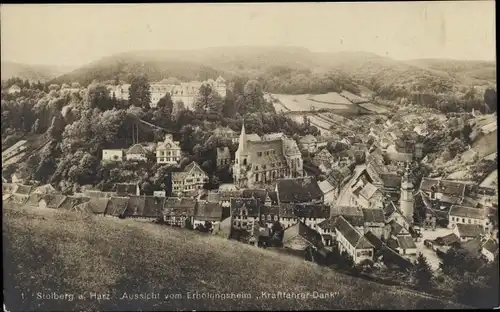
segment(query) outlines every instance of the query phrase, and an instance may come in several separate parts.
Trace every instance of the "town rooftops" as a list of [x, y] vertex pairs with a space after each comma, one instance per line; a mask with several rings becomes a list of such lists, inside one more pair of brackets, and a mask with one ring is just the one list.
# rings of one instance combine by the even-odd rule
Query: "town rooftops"
[[484, 219], [485, 217], [485, 213], [484, 209], [480, 208], [475, 208], [462, 206], [454, 205], [450, 207], [449, 216], [462, 217], [464, 217], [476, 219]]
[[16, 184], [12, 183], [2, 183], [2, 193], [5, 194], [13, 194], [18, 186]]
[[342, 216], [337, 219], [335, 225], [336, 228], [344, 237], [355, 249], [364, 249], [373, 248], [374, 246], [359, 232]]
[[396, 235], [402, 234], [406, 233], [406, 231], [403, 226], [396, 221], [395, 220], [391, 220], [389, 223], [389, 224], [391, 228], [391, 234]]
[[223, 210], [222, 206], [218, 203], [214, 203], [202, 201], [198, 202], [197, 209], [196, 208], [195, 218], [196, 220], [207, 221], [221, 221], [222, 219]]
[[369, 242], [377, 249], [381, 249], [383, 246], [383, 242], [376, 236], [370, 231], [368, 231], [364, 236], [368, 241]]
[[109, 198], [90, 198], [90, 200], [82, 204], [83, 208], [82, 210], [88, 211], [88, 212], [96, 214], [103, 214], [107, 211], [106, 210], [109, 200]]
[[262, 205], [260, 208], [260, 214], [261, 216], [266, 215], [279, 215], [280, 213], [280, 207], [277, 205]]
[[58, 209], [62, 209], [71, 210], [76, 206], [85, 202], [89, 200], [90, 198], [85, 197], [81, 197], [67, 196], [59, 205], [57, 208]]
[[141, 145], [140, 144], [136, 144], [132, 146], [127, 150], [126, 154], [147, 154], [147, 152], [145, 148]]
[[381, 179], [384, 187], [387, 188], [395, 189], [399, 189], [401, 185], [401, 176], [395, 173], [382, 173], [380, 176]]
[[424, 177], [421, 182], [420, 186], [420, 190], [427, 192], [437, 192], [452, 196], [461, 197], [465, 197], [466, 184], [450, 181], [435, 179]]
[[165, 216], [183, 216], [187, 217], [190, 216], [194, 216], [196, 210], [197, 202], [196, 200], [190, 198], [170, 197], [165, 201], [164, 212]]
[[385, 222], [384, 211], [381, 209], [362, 209], [364, 217], [364, 221], [366, 222], [377, 223], [383, 223]]
[[266, 200], [268, 192], [264, 189], [244, 189], [242, 192], [241, 197], [244, 198], [255, 198], [259, 199], [261, 204], [263, 204]]
[[330, 207], [324, 204], [311, 204], [307, 203], [309, 204], [295, 204], [295, 208], [294, 213], [296, 217], [301, 218], [329, 218], [330, 214]]
[[439, 245], [446, 246], [451, 246], [451, 245], [459, 243], [460, 241], [459, 237], [455, 234], [454, 233], [450, 233], [450, 234], [440, 237], [437, 238], [433, 241]]
[[299, 222], [287, 229], [285, 231], [283, 235], [283, 242], [288, 241], [298, 236], [302, 237], [304, 239], [313, 246], [318, 248], [322, 247], [322, 238], [320, 234], [316, 231], [310, 228], [302, 222]]
[[295, 209], [295, 205], [292, 203], [280, 203], [279, 206], [279, 214], [280, 218], [295, 218], [295, 213], [294, 215]]
[[417, 247], [411, 235], [398, 235], [397, 238], [398, 247], [402, 249], [416, 249]]
[[183, 180], [190, 175], [197, 171], [206, 175], [206, 174], [201, 168], [195, 161], [192, 161], [191, 163], [186, 166], [182, 172], [173, 172], [172, 177], [172, 179], [177, 181], [182, 180]]
[[164, 206], [166, 199], [165, 197], [155, 196], [145, 196], [145, 206], [143, 212], [141, 216], [144, 217], [148, 218], [159, 217], [163, 212]]
[[251, 198], [232, 198], [231, 201], [231, 215], [235, 216], [244, 215], [252, 217], [258, 217], [259, 213], [260, 203], [259, 199]]
[[29, 185], [27, 185], [17, 184], [17, 187], [14, 192], [16, 194], [25, 195], [29, 195], [31, 192], [33, 187]]
[[361, 190], [358, 195], [368, 200], [372, 198], [378, 190], [373, 184], [369, 183], [367, 183]]
[[46, 184], [35, 188], [34, 193], [43, 194], [47, 194], [56, 191], [54, 187], [50, 184]]
[[38, 206], [39, 201], [42, 199], [43, 195], [44, 194], [35, 193], [33, 194], [31, 194], [26, 203], [27, 204], [33, 206]]
[[137, 190], [138, 184], [134, 183], [117, 183], [115, 184], [116, 188], [116, 194], [120, 196], [121, 195], [135, 195], [137, 194]]
[[498, 253], [499, 247], [498, 243], [494, 240], [490, 238], [483, 244], [482, 248], [483, 248], [493, 254]]
[[52, 209], [58, 208], [61, 203], [66, 199], [66, 196], [65, 195], [55, 194], [44, 194], [41, 200], [44, 200], [46, 204], [47, 208], [54, 208]]
[[105, 214], [117, 217], [121, 217], [127, 208], [129, 198], [127, 197], [111, 197], [109, 200], [108, 205], [107, 203]]
[[323, 193], [324, 194], [325, 194], [335, 189], [334, 186], [332, 186], [328, 180], [325, 180], [318, 183], [318, 184], [320, 188]]
[[277, 185], [278, 196], [280, 202], [307, 202], [323, 200], [323, 193], [320, 188], [315, 178], [309, 177], [303, 177], [305, 178], [287, 179], [282, 179], [278, 180]]
[[322, 229], [324, 230], [329, 229], [327, 230], [334, 231], [335, 229], [335, 223], [338, 216], [331, 216], [318, 224], [317, 226]]
[[232, 191], [225, 190], [221, 191], [220, 192], [220, 200], [227, 201], [225, 200], [229, 200], [232, 198], [241, 198], [242, 196], [241, 191], [236, 190]]
[[483, 234], [484, 234], [484, 232], [482, 226], [478, 224], [464, 224], [458, 223], [456, 225], [459, 236], [462, 238], [467, 237], [465, 238], [472, 237], [477, 237]]

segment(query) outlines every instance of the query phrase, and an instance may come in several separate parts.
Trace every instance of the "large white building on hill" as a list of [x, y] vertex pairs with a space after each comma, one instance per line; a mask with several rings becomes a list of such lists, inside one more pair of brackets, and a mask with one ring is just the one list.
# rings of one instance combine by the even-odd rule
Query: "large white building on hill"
[[[154, 108], [162, 97], [169, 93], [174, 103], [181, 101], [184, 103], [185, 108], [192, 109], [197, 94], [198, 94], [200, 87], [204, 84], [208, 84], [222, 97], [226, 97], [226, 82], [224, 78], [220, 77], [215, 80], [209, 79], [203, 82], [195, 81], [184, 83], [184, 82], [179, 85], [158, 83], [154, 83], [150, 84], [151, 100], [150, 106]], [[109, 94], [111, 98], [114, 95], [117, 99], [124, 100], [129, 100], [129, 92], [130, 84], [122, 84], [124, 85], [112, 86], [108, 86]]]

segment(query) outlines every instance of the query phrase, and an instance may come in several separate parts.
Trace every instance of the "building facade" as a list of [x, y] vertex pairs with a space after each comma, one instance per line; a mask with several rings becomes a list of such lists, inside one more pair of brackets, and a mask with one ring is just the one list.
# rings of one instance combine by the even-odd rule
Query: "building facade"
[[103, 149], [102, 152], [102, 161], [122, 161], [123, 159], [123, 150], [121, 149]]
[[203, 189], [203, 185], [208, 182], [209, 179], [207, 174], [201, 169], [197, 163], [193, 161], [188, 165], [185, 168], [183, 172], [172, 172], [172, 189], [173, 193], [185, 195], [197, 193]]
[[164, 141], [159, 143], [156, 149], [156, 160], [158, 164], [176, 164], [180, 161], [181, 157], [181, 150], [179, 142], [173, 140], [172, 134], [166, 134]]
[[303, 165], [301, 153], [295, 141], [287, 138], [282, 133], [264, 135], [262, 138], [255, 134], [247, 135], [243, 123], [239, 141], [239, 145], [235, 155], [235, 163], [233, 166], [233, 175], [236, 186], [242, 188], [251, 188], [261, 185], [268, 185], [280, 178], [291, 177], [299, 177], [303, 176]]

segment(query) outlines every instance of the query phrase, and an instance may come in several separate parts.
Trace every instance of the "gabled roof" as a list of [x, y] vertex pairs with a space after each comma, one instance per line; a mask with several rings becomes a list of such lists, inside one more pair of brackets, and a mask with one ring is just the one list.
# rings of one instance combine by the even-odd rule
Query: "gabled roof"
[[219, 203], [212, 203], [203, 201], [199, 201], [197, 207], [195, 215], [195, 219], [197, 220], [206, 221], [221, 221], [222, 219], [223, 208], [222, 207]]
[[373, 248], [374, 246], [364, 238], [364, 236], [353, 227], [345, 218], [341, 216], [341, 217], [337, 218], [335, 225], [336, 228], [355, 249], [362, 249]]
[[497, 253], [498, 253], [499, 247], [498, 243], [494, 240], [490, 238], [483, 244], [482, 248], [494, 254]]
[[377, 223], [385, 223], [384, 211], [381, 209], [362, 209], [364, 217], [364, 221], [366, 222]]
[[398, 247], [402, 249], [416, 249], [417, 247], [411, 235], [398, 235], [397, 237]]
[[453, 244], [458, 243], [460, 242], [460, 238], [455, 234], [453, 233], [451, 233], [445, 236], [436, 238], [434, 241], [435, 242], [440, 245], [449, 246]]
[[465, 195], [466, 185], [462, 183], [451, 181], [434, 179], [423, 177], [420, 186], [420, 190], [428, 192], [439, 192], [451, 196], [463, 197]]
[[370, 231], [368, 231], [364, 236], [368, 241], [369, 242], [377, 249], [379, 249], [383, 247], [383, 242], [376, 236]]
[[74, 207], [83, 203], [90, 200], [90, 198], [85, 197], [81, 197], [67, 196], [59, 205], [56, 209], [60, 209], [73, 210]]
[[46, 204], [47, 208], [51, 208], [55, 209], [59, 207], [59, 206], [66, 198], [66, 196], [65, 195], [55, 194], [44, 194], [41, 200], [39, 201], [43, 200]]
[[463, 224], [457, 223], [456, 225], [458, 232], [458, 233], [461, 238], [468, 237], [477, 237], [485, 233], [481, 225], [477, 224]]
[[30, 194], [32, 190], [32, 186], [28, 185], [17, 184], [17, 188], [15, 190], [15, 194], [25, 195], [29, 195]]
[[293, 218], [295, 217], [294, 213], [295, 205], [292, 203], [280, 203], [279, 206], [279, 214], [280, 218]]
[[147, 152], [145, 148], [141, 145], [139, 144], [135, 144], [127, 150], [126, 154], [147, 154]]
[[464, 217], [478, 219], [483, 219], [486, 217], [485, 212], [485, 210], [481, 208], [475, 208], [462, 206], [454, 205], [450, 207], [449, 216]]
[[242, 192], [241, 197], [244, 198], [256, 198], [260, 200], [260, 203], [264, 203], [266, 200], [268, 192], [264, 189], [244, 189]]
[[261, 216], [270, 215], [280, 215], [280, 207], [277, 205], [269, 205], [271, 206], [265, 205], [261, 205], [260, 210], [260, 214]]
[[330, 231], [334, 231], [335, 229], [335, 223], [338, 216], [331, 216], [318, 224], [317, 226], [322, 229], [324, 230], [329, 229]]
[[175, 180], [182, 180], [194, 173], [197, 172], [206, 176], [206, 174], [201, 168], [195, 161], [192, 161], [191, 163], [186, 166], [182, 172], [173, 172], [172, 175], [172, 179]]
[[305, 240], [313, 246], [318, 248], [322, 247], [322, 238], [320, 234], [316, 231], [310, 228], [302, 222], [300, 220], [299, 222], [285, 230], [283, 236], [283, 243], [284, 243], [298, 236], [302, 237]]
[[257, 217], [259, 214], [260, 203], [259, 199], [251, 198], [232, 198], [231, 201], [231, 215], [235, 216], [236, 215], [242, 215], [245, 211], [247, 216]]
[[373, 185], [374, 184], [368, 183], [360, 190], [359, 195], [367, 200], [370, 200], [375, 194], [378, 190], [378, 188]]
[[278, 199], [277, 192], [273, 191], [269, 191], [268, 194], [268, 196], [271, 201], [273, 205], [277, 205], [278, 203]]
[[334, 186], [332, 186], [328, 180], [324, 180], [324, 181], [319, 182], [319, 184], [318, 184], [320, 188], [323, 193], [324, 194], [328, 193], [333, 190], [334, 190]]
[[109, 200], [109, 198], [89, 198], [91, 199], [87, 202], [82, 204], [85, 208], [84, 209], [89, 212], [96, 214], [103, 214], [107, 211], [106, 210]]
[[143, 212], [142, 217], [158, 217], [162, 215], [166, 198], [161, 196], [145, 196], [145, 206]]
[[406, 232], [406, 231], [403, 226], [394, 220], [391, 220], [389, 223], [389, 224], [391, 227], [391, 234], [396, 235], [398, 235]]
[[236, 190], [234, 191], [220, 191], [220, 200], [229, 200], [232, 198], [241, 198], [242, 196], [241, 191]]
[[44, 194], [33, 193], [35, 194], [31, 194], [26, 203], [26, 204], [34, 206], [38, 206], [39, 201], [42, 199], [43, 195]]
[[307, 203], [309, 204], [295, 204], [294, 214], [299, 218], [329, 218], [330, 214], [330, 207], [324, 204], [311, 204]]
[[130, 195], [127, 203], [127, 207], [124, 212], [124, 216], [131, 217], [139, 217], [143, 216], [143, 214], [146, 202], [145, 196]]
[[107, 215], [118, 217], [122, 216], [125, 211], [127, 208], [128, 203], [129, 199], [128, 197], [111, 197], [108, 202], [105, 213]]
[[323, 193], [320, 188], [315, 178], [309, 177], [303, 177], [305, 178], [287, 179], [282, 179], [278, 180], [277, 185], [278, 196], [280, 202], [308, 202], [323, 199]]
[[136, 195], [137, 193], [137, 187], [138, 185], [134, 183], [117, 183], [115, 184], [116, 188], [116, 194], [120, 196]]
[[165, 201], [164, 212], [165, 216], [186, 216], [184, 217], [194, 216], [196, 211], [197, 201], [190, 198], [170, 197]]

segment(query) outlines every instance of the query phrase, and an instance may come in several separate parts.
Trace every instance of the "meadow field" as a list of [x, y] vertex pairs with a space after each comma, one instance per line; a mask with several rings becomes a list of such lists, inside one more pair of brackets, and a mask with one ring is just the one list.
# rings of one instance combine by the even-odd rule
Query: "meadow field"
[[[217, 237], [155, 224], [86, 215], [72, 212], [24, 207], [11, 206], [4, 207], [3, 241], [4, 245], [4, 300], [6, 308], [11, 311], [70, 311], [207, 310], [276, 310], [403, 309], [460, 308], [458, 304], [434, 299], [425, 295], [395, 287], [387, 286], [340, 274], [332, 270], [300, 259]], [[138, 295], [158, 294], [158, 299], [136, 299], [129, 296]], [[40, 295], [49, 296], [55, 294], [66, 295], [65, 299], [38, 299]], [[207, 298], [194, 298], [194, 293], [206, 294]], [[279, 294], [283, 298], [273, 298], [265, 294]], [[286, 299], [286, 294], [295, 294], [293, 298]], [[96, 294], [101, 294], [101, 300], [96, 299]]]

